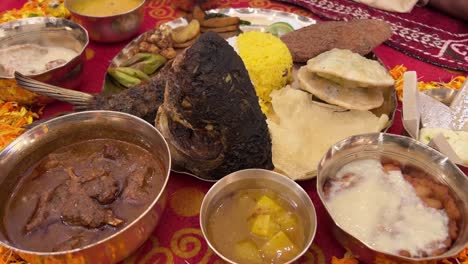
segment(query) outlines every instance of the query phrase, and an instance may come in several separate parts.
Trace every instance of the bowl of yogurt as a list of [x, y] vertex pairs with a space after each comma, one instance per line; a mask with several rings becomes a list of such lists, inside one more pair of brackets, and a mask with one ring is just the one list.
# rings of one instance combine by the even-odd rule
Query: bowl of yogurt
[[89, 42], [87, 31], [78, 24], [66, 19], [50, 17], [35, 17], [29, 18], [19, 19], [0, 24], [0, 79], [14, 79], [14, 72], [16, 71], [40, 81], [70, 89], [78, 88], [82, 78], [83, 66], [85, 59], [85, 50]]
[[453, 163], [440, 153], [410, 138], [386, 133], [373, 133], [349, 137], [333, 145], [322, 159], [318, 166], [317, 189], [321, 200], [334, 224], [333, 233], [337, 240], [355, 256], [365, 263], [417, 263], [454, 256], [468, 244], [468, 192], [468, 180], [462, 171]]

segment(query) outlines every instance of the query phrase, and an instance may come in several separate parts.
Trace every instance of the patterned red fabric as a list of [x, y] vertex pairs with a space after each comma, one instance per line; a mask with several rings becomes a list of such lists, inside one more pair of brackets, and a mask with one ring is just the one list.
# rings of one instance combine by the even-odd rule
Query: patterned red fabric
[[369, 7], [363, 4], [348, 0], [281, 0], [283, 1], [299, 5], [308, 9], [315, 14], [325, 19], [338, 20], [365, 19], [379, 19], [387, 21], [391, 26], [394, 34], [386, 44], [406, 54], [432, 64], [455, 70], [468, 72], [468, 25], [460, 20], [450, 18], [442, 14], [425, 7], [416, 7], [409, 13], [399, 13], [389, 12]]

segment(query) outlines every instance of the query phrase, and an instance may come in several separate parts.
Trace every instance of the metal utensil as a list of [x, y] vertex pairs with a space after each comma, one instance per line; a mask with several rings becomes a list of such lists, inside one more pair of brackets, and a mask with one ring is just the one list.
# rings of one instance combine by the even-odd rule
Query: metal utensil
[[18, 172], [27, 169], [43, 157], [57, 148], [85, 140], [101, 138], [117, 139], [137, 145], [149, 151], [159, 162], [163, 172], [163, 182], [150, 205], [134, 220], [122, 229], [106, 238], [76, 249], [56, 252], [39, 252], [23, 250], [11, 244], [3, 228], [0, 228], [0, 245], [16, 252], [23, 258], [30, 263], [115, 263], [127, 257], [147, 240], [158, 223], [166, 204], [166, 196], [165, 191], [169, 176], [171, 164], [171, 159], [168, 145], [160, 133], [152, 126], [140, 118], [124, 113], [108, 111], [90, 111], [70, 114], [50, 120], [25, 132], [0, 152], [0, 205], [0, 212], [8, 196], [14, 188], [19, 179]]
[[[355, 256], [366, 263], [427, 263], [427, 261], [442, 259], [454, 256], [468, 245], [468, 191], [468, 179], [460, 169], [445, 156], [433, 149], [411, 138], [397, 135], [382, 133], [373, 133], [349, 137], [333, 145], [324, 156], [318, 166], [317, 187], [318, 194], [334, 225], [333, 233], [339, 242]], [[441, 255], [429, 257], [413, 258], [400, 256], [377, 250], [365, 242], [360, 240], [341, 227], [333, 217], [333, 213], [327, 205], [326, 199], [323, 188], [328, 178], [335, 176], [339, 169], [349, 162], [360, 159], [377, 159], [383, 157], [393, 159], [398, 161], [402, 164], [418, 167], [425, 171], [434, 180], [448, 186], [451, 192], [456, 199], [457, 206], [460, 210], [462, 215], [458, 237], [450, 249]]]

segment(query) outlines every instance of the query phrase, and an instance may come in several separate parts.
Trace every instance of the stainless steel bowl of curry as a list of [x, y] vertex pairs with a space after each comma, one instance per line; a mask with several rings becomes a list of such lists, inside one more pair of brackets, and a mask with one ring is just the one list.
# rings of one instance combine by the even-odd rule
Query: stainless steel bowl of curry
[[5, 148], [0, 154], [0, 215], [1, 219], [0, 238], [0, 245], [9, 248], [31, 263], [115, 263], [127, 257], [147, 239], [157, 224], [166, 204], [165, 188], [169, 177], [171, 161], [168, 145], [160, 133], [153, 126], [139, 118], [124, 113], [108, 111], [89, 111], [71, 114], [50, 120], [28, 131]]
[[261, 169], [246, 169], [234, 172], [224, 177], [210, 188], [203, 200], [200, 212], [200, 224], [202, 232], [210, 248], [225, 261], [238, 264], [285, 263], [294, 263], [308, 250], [314, 238], [317, 226], [315, 208], [310, 198], [300, 185], [285, 176], [272, 171]]

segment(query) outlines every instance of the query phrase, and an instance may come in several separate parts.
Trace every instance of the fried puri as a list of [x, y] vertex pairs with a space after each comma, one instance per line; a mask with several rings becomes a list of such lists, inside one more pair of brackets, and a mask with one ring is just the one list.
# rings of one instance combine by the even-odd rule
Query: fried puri
[[294, 62], [304, 62], [324, 52], [334, 48], [347, 49], [365, 56], [376, 47], [391, 37], [392, 31], [389, 24], [384, 21], [378, 20], [362, 19], [364, 20], [341, 21], [337, 22], [333, 21], [314, 24], [289, 33], [281, 37], [282, 41], [287, 45], [293, 57]]

